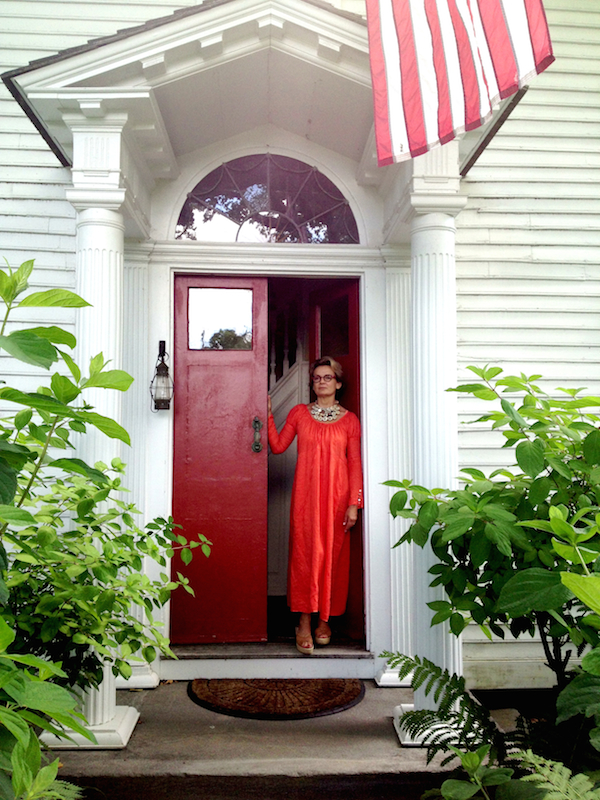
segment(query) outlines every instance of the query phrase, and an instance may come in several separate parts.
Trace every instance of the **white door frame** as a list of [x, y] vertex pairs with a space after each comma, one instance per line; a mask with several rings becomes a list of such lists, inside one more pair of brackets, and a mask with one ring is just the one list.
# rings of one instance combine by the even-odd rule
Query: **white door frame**
[[[398, 530], [391, 530], [387, 505], [390, 492], [381, 483], [392, 476], [389, 469], [397, 464], [397, 457], [390, 459], [388, 433], [388, 335], [386, 297], [390, 257], [378, 249], [344, 245], [208, 245], [186, 242], [166, 242], [153, 245], [126, 245], [126, 272], [136, 271], [135, 289], [126, 300], [126, 309], [140, 304], [145, 307], [147, 320], [147, 375], [138, 374], [138, 383], [143, 386], [149, 384], [159, 339], [166, 339], [168, 352], [173, 343], [173, 285], [176, 272], [301, 277], [356, 277], [360, 279], [360, 314], [361, 394], [365, 483], [364, 544], [365, 620], [367, 651], [363, 657], [333, 658], [324, 657], [193, 659], [176, 661], [161, 659], [156, 669], [161, 679], [190, 679], [201, 675], [205, 677], [375, 677], [385, 663], [378, 656], [384, 650], [391, 648], [396, 638], [391, 631], [398, 629], [395, 618], [403, 612], [392, 604], [393, 573], [397, 573], [397, 557], [390, 551]], [[133, 418], [136, 412], [145, 445], [132, 451], [130, 469], [147, 477], [139, 503], [145, 519], [170, 512], [172, 496], [172, 457], [173, 449], [171, 412], [139, 413], [146, 409], [138, 409], [125, 416]], [[131, 340], [138, 334], [133, 330], [127, 331], [129, 318], [139, 320], [140, 314], [131, 313], [125, 320], [125, 340]], [[138, 270], [146, 262], [146, 291], [141, 291]], [[168, 624], [168, 610], [163, 621]], [[399, 271], [395, 262], [392, 272]]]

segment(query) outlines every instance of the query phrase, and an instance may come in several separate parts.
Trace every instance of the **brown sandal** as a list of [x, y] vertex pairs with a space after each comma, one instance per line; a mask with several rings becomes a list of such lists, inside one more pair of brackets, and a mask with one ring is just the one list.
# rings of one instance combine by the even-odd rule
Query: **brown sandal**
[[315, 631], [315, 641], [317, 645], [325, 646], [329, 644], [331, 640], [331, 630], [327, 633], [319, 633], [318, 627]]
[[[312, 637], [310, 634], [299, 637], [298, 628], [295, 629], [296, 637], [296, 648], [301, 654], [306, 655], [311, 655], [314, 651], [314, 645]], [[309, 646], [301, 646], [301, 643], [307, 643]]]

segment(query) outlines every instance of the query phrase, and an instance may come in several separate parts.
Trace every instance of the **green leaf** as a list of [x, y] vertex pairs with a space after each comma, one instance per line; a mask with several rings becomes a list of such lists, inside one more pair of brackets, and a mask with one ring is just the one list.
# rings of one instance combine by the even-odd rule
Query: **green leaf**
[[49, 326], [47, 327], [39, 327], [28, 329], [22, 329], [21, 332], [29, 332], [41, 338], [46, 339], [55, 344], [65, 344], [73, 349], [76, 344], [76, 340], [73, 334], [57, 326]]
[[18, 294], [25, 290], [28, 286], [28, 280], [33, 270], [34, 264], [34, 260], [28, 260], [23, 262], [15, 272], [13, 277], [14, 277], [16, 289], [16, 293]]
[[543, 448], [538, 441], [523, 440], [517, 446], [515, 451], [518, 465], [524, 473], [535, 479], [544, 468], [544, 455]]
[[600, 577], [593, 575], [586, 576], [577, 574], [572, 572], [561, 572], [560, 575], [562, 583], [567, 588], [596, 614], [600, 614]]
[[451, 631], [454, 635], [459, 636], [467, 625], [467, 621], [460, 613], [454, 612], [450, 618], [450, 622], [449, 623]]
[[4, 707], [0, 706], [0, 725], [4, 725], [17, 740], [26, 745], [29, 739], [29, 735], [30, 729], [27, 723], [16, 713]]
[[12, 629], [0, 615], [0, 652], [4, 652], [15, 639], [15, 633]]
[[116, 598], [116, 592], [111, 589], [110, 590], [106, 590], [101, 593], [98, 598], [95, 606], [97, 613], [101, 614], [107, 611], [112, 611]]
[[35, 776], [32, 787], [32, 796], [43, 796], [43, 792], [50, 788], [56, 779], [60, 762], [58, 758], [41, 769]]
[[509, 781], [515, 771], [513, 769], [504, 767], [504, 768], [487, 768], [480, 777], [481, 783], [486, 786], [498, 786]]
[[62, 469], [69, 472], [80, 474], [91, 479], [96, 483], [102, 484], [106, 484], [109, 479], [103, 472], [86, 464], [83, 460], [74, 458], [62, 458], [49, 462], [48, 466]]
[[70, 355], [62, 350], [58, 350], [58, 351], [67, 365], [71, 373], [74, 378], [76, 383], [79, 383], [81, 376], [81, 372], [78, 366]]
[[582, 660], [581, 665], [584, 671], [593, 675], [600, 676], [600, 647], [599, 645], [585, 654]]
[[52, 376], [51, 383], [51, 387], [54, 394], [61, 403], [69, 404], [73, 400], [80, 394], [81, 390], [68, 378], [57, 373]]
[[580, 713], [591, 717], [600, 710], [600, 677], [586, 673], [577, 675], [560, 693], [557, 699], [557, 724], [562, 722]]
[[498, 549], [502, 554], [508, 558], [512, 557], [512, 549], [509, 536], [506, 534], [498, 524], [488, 523], [484, 527], [485, 535]]
[[394, 494], [390, 500], [390, 512], [394, 518], [396, 517], [399, 511], [403, 510], [406, 504], [408, 496], [406, 491], [399, 491]]
[[552, 546], [555, 552], [561, 557], [570, 563], [580, 565], [582, 560], [587, 564], [593, 563], [600, 555], [597, 550], [591, 550], [580, 545], [576, 548], [554, 538], [552, 540]]
[[[416, 521], [409, 529], [408, 534], [409, 532], [411, 540], [420, 547], [424, 547], [428, 539], [428, 531], [424, 530], [421, 525]], [[204, 545], [202, 549], [204, 552]]]
[[182, 562], [186, 565], [187, 565], [191, 562], [193, 558], [193, 554], [192, 553], [189, 549], [185, 548], [180, 551], [180, 555]]
[[75, 710], [77, 705], [77, 700], [68, 690], [63, 687], [48, 682], [36, 681], [30, 681], [25, 684], [20, 704], [27, 708], [52, 715], [55, 713], [69, 713]]
[[147, 663], [152, 663], [156, 658], [156, 648], [152, 646], [147, 646], [142, 649], [142, 654], [144, 658]]
[[29, 512], [24, 509], [9, 505], [0, 505], [0, 519], [12, 525], [23, 526], [28, 526], [36, 522], [35, 518]]
[[[476, 392], [489, 389], [484, 384], [478, 383], [474, 383], [470, 384], [463, 384], [456, 387], [450, 388], [445, 391], [452, 392], [474, 393]], [[492, 396], [495, 398], [495, 394]]]
[[13, 499], [15, 495], [17, 487], [17, 474], [14, 469], [3, 461], [0, 459], [0, 503], [8, 505]]
[[30, 422], [33, 413], [31, 409], [27, 409], [16, 413], [14, 420], [15, 429], [19, 430], [23, 429]]
[[111, 438], [116, 438], [130, 445], [130, 439], [129, 435], [125, 429], [112, 419], [103, 416], [94, 412], [79, 412], [77, 416], [78, 418], [90, 423]]
[[528, 498], [530, 503], [535, 507], [546, 500], [553, 486], [551, 479], [547, 477], [541, 477], [533, 481], [529, 489], [529, 493]]
[[502, 587], [496, 608], [514, 618], [523, 616], [533, 611], [548, 611], [560, 608], [572, 597], [566, 585], [561, 582], [561, 574], [539, 568], [531, 568], [517, 573]]
[[62, 307], [77, 308], [92, 305], [71, 291], [64, 289], [52, 289], [41, 292], [35, 292], [27, 296], [19, 303], [18, 307]]
[[523, 418], [517, 411], [512, 403], [511, 403], [505, 399], [501, 399], [501, 405], [503, 410], [507, 416], [521, 428], [528, 428], [529, 426], [527, 422]]
[[99, 353], [90, 359], [90, 365], [89, 369], [90, 375], [90, 379], [100, 372], [101, 372], [105, 365], [103, 353]]
[[85, 383], [85, 388], [89, 388], [93, 387], [111, 389], [122, 391], [127, 391], [133, 382], [133, 377], [126, 372], [121, 370], [110, 370], [102, 372], [97, 372], [89, 377]]
[[550, 507], [550, 525], [554, 534], [568, 542], [574, 544], [577, 540], [577, 534], [573, 526], [565, 521], [563, 518], [552, 513], [556, 507]]
[[595, 465], [600, 464], [600, 430], [594, 429], [585, 437], [583, 444], [583, 452], [586, 462], [591, 465]]
[[468, 800], [478, 792], [478, 786], [469, 782], [452, 779], [449, 779], [444, 781], [441, 787], [441, 791], [442, 795], [445, 800]]
[[13, 357], [23, 362], [48, 369], [54, 363], [58, 360], [58, 356], [56, 348], [47, 340], [24, 331], [16, 331], [6, 336], [0, 336], [0, 347]]
[[469, 511], [464, 511], [466, 512], [448, 515], [446, 519], [446, 524], [442, 532], [441, 538], [442, 542], [446, 543], [463, 535], [472, 527], [475, 517], [473, 513]]
[[437, 522], [438, 516], [438, 506], [437, 502], [431, 500], [424, 503], [419, 510], [418, 515], [418, 519], [419, 523], [424, 530], [429, 531], [433, 525]]
[[25, 393], [8, 387], [0, 390], [0, 396], [6, 400], [28, 406], [39, 411], [47, 412], [56, 416], [63, 417], [75, 417], [79, 414], [73, 409], [53, 398], [41, 393]]
[[572, 479], [573, 475], [572, 470], [563, 462], [558, 458], [551, 456], [546, 456], [546, 460], [550, 467], [560, 475], [570, 480]]

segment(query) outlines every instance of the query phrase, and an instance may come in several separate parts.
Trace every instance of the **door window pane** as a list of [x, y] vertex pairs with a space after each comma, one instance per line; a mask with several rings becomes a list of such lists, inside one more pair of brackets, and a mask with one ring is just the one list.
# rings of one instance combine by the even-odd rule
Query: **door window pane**
[[252, 297], [253, 293], [251, 289], [207, 288], [190, 288], [188, 295], [188, 348], [198, 350], [252, 350]]

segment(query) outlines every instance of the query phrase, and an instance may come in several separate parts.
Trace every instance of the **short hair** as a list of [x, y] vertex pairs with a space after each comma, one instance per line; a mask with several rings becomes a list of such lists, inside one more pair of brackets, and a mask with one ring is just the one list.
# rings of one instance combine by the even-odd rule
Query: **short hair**
[[341, 396], [345, 388], [343, 377], [343, 370], [341, 364], [333, 358], [328, 356], [324, 356], [314, 361], [311, 366], [309, 376], [309, 385], [312, 390], [312, 378], [316, 369], [321, 366], [330, 366], [336, 376], [336, 381], [343, 384], [341, 388], [336, 391], [336, 397]]

